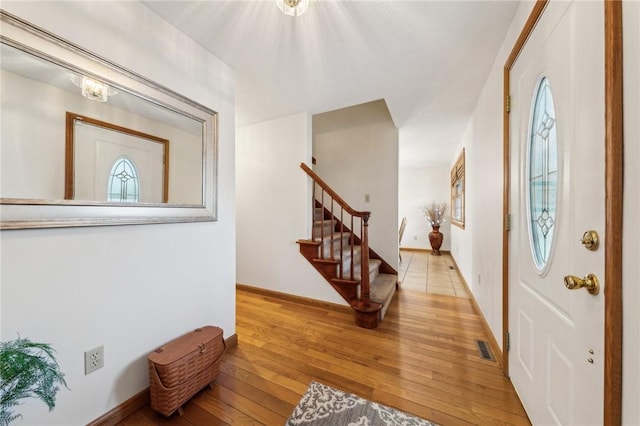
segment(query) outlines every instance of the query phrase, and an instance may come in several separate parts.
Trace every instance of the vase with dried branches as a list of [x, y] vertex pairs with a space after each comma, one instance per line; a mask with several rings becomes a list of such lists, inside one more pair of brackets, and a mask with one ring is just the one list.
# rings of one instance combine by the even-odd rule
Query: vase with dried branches
[[426, 220], [430, 223], [432, 230], [429, 234], [429, 240], [432, 248], [431, 255], [441, 255], [440, 250], [443, 240], [443, 235], [439, 230], [441, 225], [445, 219], [445, 214], [447, 205], [443, 202], [439, 203], [434, 202], [422, 208]]

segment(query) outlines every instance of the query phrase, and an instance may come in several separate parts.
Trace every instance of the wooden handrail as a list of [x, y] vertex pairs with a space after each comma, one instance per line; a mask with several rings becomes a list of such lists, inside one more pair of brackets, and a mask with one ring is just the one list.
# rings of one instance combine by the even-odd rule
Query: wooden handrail
[[305, 164], [301, 162], [300, 166], [315, 182], [335, 200], [337, 201], [340, 206], [344, 208], [347, 212], [353, 216], [364, 218], [365, 217], [370, 217], [371, 213], [368, 211], [358, 211], [352, 208], [325, 182], [311, 169]]

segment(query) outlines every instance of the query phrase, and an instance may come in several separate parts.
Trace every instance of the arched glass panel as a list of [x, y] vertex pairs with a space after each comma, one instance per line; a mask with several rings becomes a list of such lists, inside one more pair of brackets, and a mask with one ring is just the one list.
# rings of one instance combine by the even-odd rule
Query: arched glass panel
[[529, 172], [528, 193], [529, 208], [528, 215], [529, 220], [532, 252], [535, 263], [539, 270], [544, 269], [549, 260], [556, 224], [558, 169], [557, 124], [553, 98], [548, 79], [545, 77], [540, 80], [532, 106], [531, 125], [529, 132], [528, 168]]
[[107, 200], [111, 202], [117, 202], [126, 203], [139, 201], [139, 180], [137, 171], [131, 160], [125, 157], [120, 157], [115, 162], [111, 170], [109, 180], [107, 192]]

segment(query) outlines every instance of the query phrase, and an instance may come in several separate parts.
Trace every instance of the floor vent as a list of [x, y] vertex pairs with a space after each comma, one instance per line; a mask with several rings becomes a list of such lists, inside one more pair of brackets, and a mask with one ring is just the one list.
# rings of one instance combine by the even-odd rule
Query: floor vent
[[481, 357], [482, 358], [486, 360], [494, 361], [494, 359], [489, 349], [487, 342], [479, 340], [476, 340], [478, 351]]

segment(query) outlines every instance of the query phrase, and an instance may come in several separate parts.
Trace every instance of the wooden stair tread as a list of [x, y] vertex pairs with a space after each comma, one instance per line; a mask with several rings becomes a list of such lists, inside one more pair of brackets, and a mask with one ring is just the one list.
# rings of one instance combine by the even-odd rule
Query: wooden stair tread
[[305, 244], [318, 246], [321, 245], [321, 242], [319, 241], [310, 240], [306, 239], [300, 239], [295, 242], [298, 244]]
[[313, 262], [321, 264], [333, 264], [337, 265], [341, 262], [339, 260], [331, 259], [326, 259], [317, 258], [313, 259]]
[[341, 284], [350, 285], [356, 286], [360, 284], [360, 281], [358, 280], [354, 280], [337, 278], [333, 278], [332, 281], [337, 284]]

